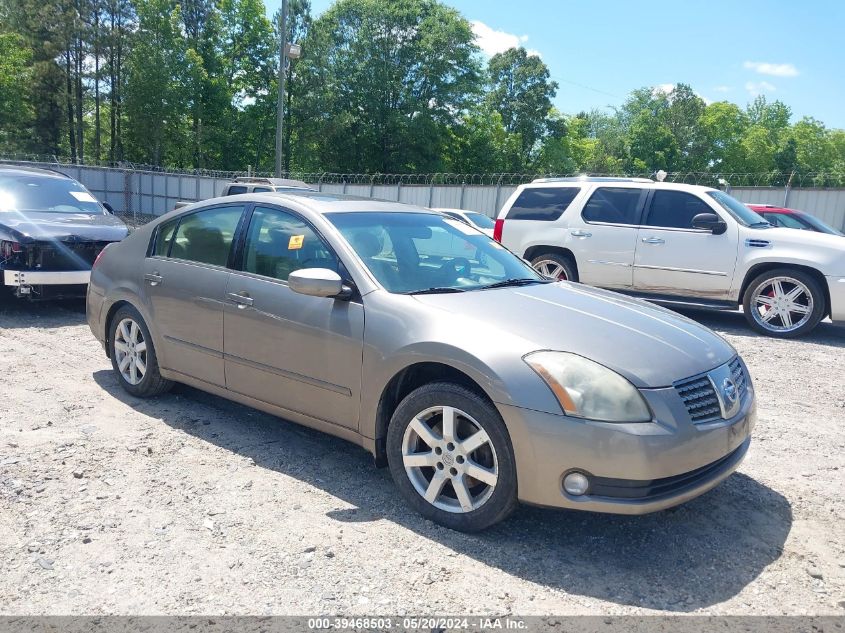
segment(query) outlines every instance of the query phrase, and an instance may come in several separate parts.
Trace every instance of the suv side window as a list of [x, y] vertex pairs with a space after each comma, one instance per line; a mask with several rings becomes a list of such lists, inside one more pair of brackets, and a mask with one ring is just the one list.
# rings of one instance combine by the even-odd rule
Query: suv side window
[[524, 189], [514, 202], [506, 217], [509, 220], [529, 220], [554, 221], [560, 218], [580, 191], [580, 187], [561, 187], [539, 188], [532, 187]]
[[226, 267], [233, 239], [239, 222], [245, 208], [243, 204], [234, 206], [217, 207], [182, 216], [170, 250], [170, 257], [196, 262]]
[[247, 187], [240, 185], [230, 185], [225, 195], [235, 195], [247, 193]]
[[309, 225], [297, 216], [280, 209], [259, 206], [254, 209], [247, 233], [243, 256], [243, 271], [286, 281], [291, 273], [304, 268], [325, 268], [336, 271], [340, 270], [337, 258], [331, 249]]
[[712, 209], [702, 200], [696, 196], [682, 191], [659, 190], [654, 193], [649, 213], [643, 224], [647, 226], [656, 227], [688, 229], [692, 229], [692, 219], [697, 215], [703, 213], [713, 213]]
[[587, 222], [636, 225], [638, 221], [639, 210], [646, 197], [648, 190], [643, 188], [600, 187], [595, 190], [582, 211], [582, 218]]
[[254, 193], [265, 192], [271, 192], [273, 191], [270, 187], [256, 186], [253, 190]]

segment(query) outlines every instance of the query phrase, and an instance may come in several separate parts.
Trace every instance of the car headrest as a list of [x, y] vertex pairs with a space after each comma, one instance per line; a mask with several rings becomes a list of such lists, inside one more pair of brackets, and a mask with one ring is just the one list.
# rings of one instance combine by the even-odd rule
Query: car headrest
[[378, 237], [372, 233], [366, 232], [356, 233], [352, 241], [353, 246], [358, 254], [363, 258], [370, 258], [380, 253], [382, 249], [382, 244]]

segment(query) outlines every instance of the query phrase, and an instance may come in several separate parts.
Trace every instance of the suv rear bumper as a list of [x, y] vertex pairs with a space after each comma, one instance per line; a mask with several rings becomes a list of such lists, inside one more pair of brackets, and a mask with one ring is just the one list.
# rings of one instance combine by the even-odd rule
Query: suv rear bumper
[[830, 298], [830, 316], [833, 321], [845, 321], [845, 277], [839, 276], [826, 276]]
[[31, 271], [3, 270], [4, 285], [16, 287], [27, 286], [60, 285], [83, 285], [88, 284], [91, 272], [90, 270], [75, 271]]

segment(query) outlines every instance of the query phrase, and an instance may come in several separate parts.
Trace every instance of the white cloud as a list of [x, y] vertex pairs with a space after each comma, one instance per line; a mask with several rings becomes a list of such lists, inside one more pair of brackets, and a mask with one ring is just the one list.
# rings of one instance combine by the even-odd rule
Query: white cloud
[[719, 85], [714, 88], [714, 92], [725, 93], [729, 92], [733, 89], [729, 86], [723, 85]]
[[793, 77], [799, 75], [799, 72], [793, 64], [786, 63], [782, 64], [763, 62], [755, 62], [747, 61], [742, 65], [747, 69], [752, 70], [760, 74], [782, 77]]
[[770, 83], [765, 81], [755, 82], [750, 81], [745, 83], [745, 88], [751, 96], [756, 96], [762, 93], [767, 92], [772, 92], [776, 90], [776, 87]]
[[[476, 43], [487, 56], [492, 56], [498, 53], [501, 53], [511, 48], [517, 48], [528, 40], [528, 35], [523, 35], [519, 36], [511, 33], [494, 29], [479, 20], [475, 20], [470, 23], [475, 37]], [[528, 53], [538, 54], [535, 50]]]
[[527, 49], [526, 53], [530, 56], [536, 56], [541, 58], [542, 60], [542, 55], [538, 50], [534, 49]]
[[656, 96], [660, 94], [664, 94], [667, 95], [671, 94], [674, 89], [675, 85], [670, 83], [665, 83], [656, 85], [652, 89], [652, 93]]

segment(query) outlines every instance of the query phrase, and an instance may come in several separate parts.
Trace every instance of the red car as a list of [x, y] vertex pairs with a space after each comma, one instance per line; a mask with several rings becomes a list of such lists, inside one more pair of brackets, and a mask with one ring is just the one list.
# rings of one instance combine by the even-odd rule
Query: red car
[[747, 206], [756, 212], [772, 225], [779, 227], [793, 228], [831, 234], [842, 236], [843, 233], [829, 226], [811, 214], [798, 210], [786, 208], [765, 204], [748, 204]]

